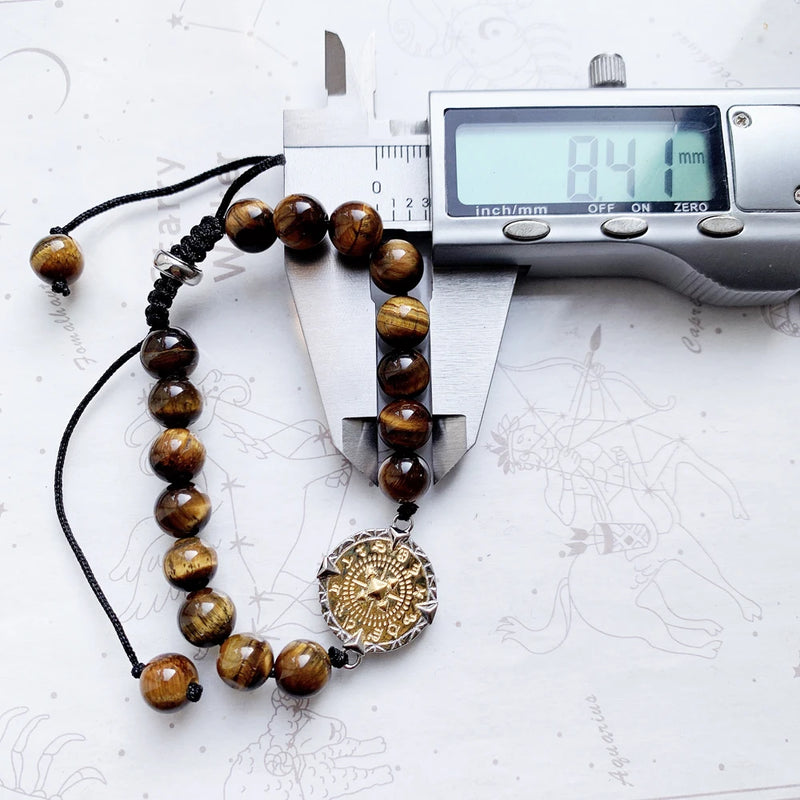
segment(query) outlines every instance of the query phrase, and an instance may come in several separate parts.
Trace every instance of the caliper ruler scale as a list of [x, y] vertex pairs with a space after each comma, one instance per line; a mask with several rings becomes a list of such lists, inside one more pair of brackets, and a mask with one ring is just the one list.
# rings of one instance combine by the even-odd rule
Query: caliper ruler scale
[[[590, 90], [495, 92], [431, 92], [429, 125], [376, 120], [374, 113], [374, 72], [368, 71], [360, 93], [345, 65], [339, 38], [326, 34], [326, 78], [330, 103], [321, 110], [285, 112], [286, 191], [313, 193], [329, 210], [348, 199], [364, 200], [379, 209], [388, 233], [415, 240], [433, 280], [419, 297], [430, 306], [431, 408], [436, 422], [431, 456], [435, 481], [444, 476], [476, 441], [516, 276], [524, 270], [537, 277], [631, 276], [652, 279], [699, 301], [722, 305], [751, 305], [784, 302], [800, 288], [800, 150], [793, 145], [800, 127], [800, 93], [796, 90]], [[366, 275], [326, 246], [307, 255], [287, 251], [286, 266], [334, 443], [352, 463], [374, 480], [378, 462], [375, 311], [377, 298]], [[603, 55], [592, 61], [596, 85], [624, 87], [621, 59]]]

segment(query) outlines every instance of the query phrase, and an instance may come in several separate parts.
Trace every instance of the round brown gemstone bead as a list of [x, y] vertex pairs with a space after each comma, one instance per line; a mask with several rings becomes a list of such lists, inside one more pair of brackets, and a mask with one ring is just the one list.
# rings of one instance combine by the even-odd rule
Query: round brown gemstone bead
[[309, 640], [295, 640], [285, 646], [275, 661], [274, 670], [276, 682], [281, 689], [289, 694], [300, 697], [310, 696], [320, 691], [328, 681], [331, 671], [330, 659], [325, 649], [317, 643]]
[[232, 600], [225, 593], [209, 588], [202, 588], [188, 595], [179, 611], [178, 620], [180, 631], [188, 641], [198, 647], [210, 647], [221, 643], [230, 636], [235, 623], [236, 613]]
[[429, 327], [429, 316], [425, 307], [419, 300], [406, 296], [397, 296], [388, 299], [378, 310], [376, 321], [377, 330], [382, 339], [392, 346], [401, 347], [414, 347], [420, 343], [428, 333]]
[[433, 425], [431, 414], [425, 406], [413, 400], [404, 399], [391, 402], [381, 410], [378, 419], [378, 426], [381, 439], [388, 445], [399, 450], [415, 450], [424, 445], [432, 435]]
[[164, 531], [178, 538], [194, 536], [204, 528], [210, 519], [211, 511], [211, 502], [209, 497], [192, 484], [181, 487], [170, 486], [166, 488], [157, 499], [154, 510], [154, 516], [157, 523]]
[[217, 570], [218, 562], [215, 550], [196, 537], [187, 537], [176, 542], [164, 556], [163, 567], [164, 574], [168, 582], [173, 586], [188, 592], [192, 592], [205, 587], [213, 577]]
[[392, 239], [384, 243], [372, 254], [370, 262], [370, 273], [373, 283], [381, 290], [390, 294], [401, 295], [405, 294], [415, 287], [422, 278], [424, 267], [421, 255], [415, 246], [408, 241], [396, 239]]
[[225, 640], [221, 645], [217, 661], [217, 671], [220, 677], [227, 685], [240, 690], [250, 690], [258, 688], [267, 681], [273, 666], [273, 651], [268, 643], [248, 634], [234, 634]]
[[263, 252], [273, 244], [277, 236], [273, 221], [273, 213], [269, 206], [257, 199], [245, 199], [230, 205], [225, 217], [225, 232], [232, 243], [239, 249], [249, 253]]
[[146, 702], [154, 709], [165, 712], [175, 711], [188, 702], [186, 695], [189, 684], [198, 682], [198, 673], [191, 660], [181, 654], [162, 654], [152, 659], [145, 667], [140, 677], [140, 691]]
[[323, 206], [314, 198], [308, 195], [292, 194], [281, 200], [275, 208], [273, 216], [273, 221], [277, 236], [285, 246], [293, 249], [304, 250], [315, 246], [323, 240], [327, 232], [328, 218]]
[[202, 412], [203, 404], [202, 396], [198, 390], [190, 381], [180, 378], [167, 378], [160, 381], [153, 386], [148, 398], [148, 407], [151, 414], [156, 420], [166, 427], [183, 428], [197, 420]]
[[69, 285], [80, 277], [84, 266], [83, 255], [76, 241], [69, 236], [61, 234], [44, 237], [35, 244], [30, 255], [30, 263], [33, 270], [44, 282], [52, 284], [57, 281], [62, 281]]
[[380, 464], [378, 475], [378, 483], [383, 492], [392, 499], [398, 502], [414, 502], [426, 492], [430, 486], [431, 480], [430, 470], [425, 460], [415, 454], [408, 454], [394, 453]]
[[183, 428], [170, 428], [161, 433], [155, 440], [151, 447], [149, 457], [150, 464], [156, 474], [171, 483], [183, 484], [187, 483], [202, 469], [205, 459], [205, 448], [199, 440], [189, 431]]
[[334, 247], [345, 256], [356, 257], [368, 256], [380, 243], [383, 233], [383, 224], [380, 216], [376, 210], [367, 204], [359, 202], [348, 202], [337, 207], [331, 215], [329, 226], [329, 234]]
[[430, 368], [426, 359], [416, 349], [407, 352], [395, 351], [386, 355], [380, 362], [377, 369], [378, 382], [383, 392], [389, 396], [395, 398], [413, 397], [423, 391], [428, 385], [430, 381]]
[[185, 376], [191, 373], [197, 365], [199, 358], [199, 350], [187, 332], [179, 328], [166, 328], [166, 329], [151, 331], [144, 340], [141, 348], [140, 359], [145, 370], [151, 375], [158, 378], [164, 378], [174, 376]]

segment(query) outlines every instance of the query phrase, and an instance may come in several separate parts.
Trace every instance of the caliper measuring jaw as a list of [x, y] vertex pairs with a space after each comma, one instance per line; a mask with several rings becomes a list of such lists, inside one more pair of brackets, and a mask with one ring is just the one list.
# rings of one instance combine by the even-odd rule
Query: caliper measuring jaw
[[[325, 33], [325, 81], [329, 103], [321, 109], [284, 111], [285, 193], [307, 193], [319, 199], [328, 211], [349, 200], [368, 202], [382, 214], [386, 236], [409, 239], [420, 250], [425, 261], [425, 283], [412, 291], [431, 311], [428, 359], [431, 367], [430, 396], [426, 398], [435, 420], [432, 442], [423, 453], [432, 465], [434, 481], [440, 480], [476, 442], [518, 269], [514, 267], [439, 268], [432, 264], [427, 122], [409, 124], [376, 119], [374, 108], [374, 41], [370, 43], [357, 81], [337, 35]], [[286, 250], [285, 266], [333, 442], [343, 455], [374, 483], [383, 453], [375, 422], [381, 404], [376, 381], [376, 366], [385, 346], [377, 340], [375, 322], [377, 308], [388, 297], [372, 286], [366, 267], [346, 260], [326, 241], [310, 252]]]

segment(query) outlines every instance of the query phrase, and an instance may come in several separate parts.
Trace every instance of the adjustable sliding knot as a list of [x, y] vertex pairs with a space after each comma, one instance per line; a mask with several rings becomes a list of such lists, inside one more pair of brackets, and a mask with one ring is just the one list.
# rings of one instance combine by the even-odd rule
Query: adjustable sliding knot
[[399, 505], [396, 514], [396, 519], [405, 522], [410, 521], [411, 519], [418, 509], [418, 507], [415, 503], [407, 502]]
[[54, 293], [59, 294], [65, 297], [69, 296], [71, 292], [67, 283], [65, 280], [55, 280], [51, 285], [51, 289]]
[[207, 215], [196, 225], [191, 228], [189, 235], [183, 237], [179, 244], [173, 245], [170, 249], [171, 254], [191, 264], [203, 261], [214, 246], [224, 235], [223, 223], [215, 216]]

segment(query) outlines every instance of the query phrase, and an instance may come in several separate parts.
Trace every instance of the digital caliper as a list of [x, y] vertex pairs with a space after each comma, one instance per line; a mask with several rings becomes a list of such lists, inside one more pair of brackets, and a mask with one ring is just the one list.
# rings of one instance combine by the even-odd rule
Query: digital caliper
[[[386, 229], [412, 239], [433, 267], [432, 287], [428, 287], [431, 316], [432, 407], [436, 423], [432, 457], [435, 479], [441, 478], [475, 442], [516, 277], [521, 270], [535, 277], [608, 276], [649, 278], [701, 302], [724, 305], [753, 305], [783, 302], [800, 289], [800, 90], [627, 90], [620, 56], [598, 55], [590, 66], [591, 90], [431, 92], [429, 122], [412, 125], [374, 119], [372, 85], [362, 86], [362, 95], [345, 91], [344, 53], [337, 36], [326, 33], [326, 82], [330, 103], [322, 110], [285, 112], [286, 191], [311, 193], [331, 208], [350, 198], [368, 202], [380, 211]], [[335, 445], [359, 468], [374, 478], [380, 452], [375, 433], [375, 296], [364, 276], [328, 248], [307, 258], [287, 251], [286, 266]], [[347, 320], [335, 332], [330, 325], [330, 308], [345, 310]], [[347, 370], [342, 371], [341, 354], [347, 353]]]

